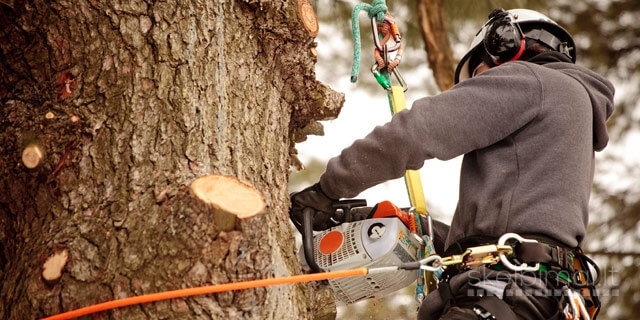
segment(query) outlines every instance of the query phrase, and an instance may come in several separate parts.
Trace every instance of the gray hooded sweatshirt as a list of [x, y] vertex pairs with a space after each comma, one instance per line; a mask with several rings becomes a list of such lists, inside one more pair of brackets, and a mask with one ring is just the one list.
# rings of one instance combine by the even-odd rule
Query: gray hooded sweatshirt
[[588, 206], [594, 171], [594, 151], [600, 151], [609, 143], [605, 123], [613, 111], [614, 87], [608, 80], [583, 67], [565, 62], [536, 63], [515, 61], [492, 68], [473, 78], [465, 80], [441, 94], [416, 100], [410, 109], [397, 113], [388, 124], [377, 127], [364, 138], [356, 141], [328, 163], [327, 169], [320, 179], [321, 188], [330, 197], [336, 199], [354, 197], [366, 189], [385, 181], [403, 176], [406, 170], [422, 168], [425, 160], [434, 158], [445, 160], [464, 155], [461, 167], [458, 203], [445, 244], [445, 248], [463, 239], [479, 236], [497, 238], [508, 232], [540, 235], [570, 247], [580, 246], [584, 238], [588, 222]]

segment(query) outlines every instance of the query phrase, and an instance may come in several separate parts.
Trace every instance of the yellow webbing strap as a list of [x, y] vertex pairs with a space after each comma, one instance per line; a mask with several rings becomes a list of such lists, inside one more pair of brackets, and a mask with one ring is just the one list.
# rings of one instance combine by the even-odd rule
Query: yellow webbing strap
[[[427, 214], [427, 207], [423, 190], [420, 173], [416, 170], [407, 170], [405, 174], [405, 181], [407, 188], [411, 205], [419, 214]], [[404, 88], [401, 86], [397, 86], [393, 85], [390, 89], [389, 93], [392, 110], [392, 114], [402, 111], [406, 108], [406, 104], [404, 94]]]

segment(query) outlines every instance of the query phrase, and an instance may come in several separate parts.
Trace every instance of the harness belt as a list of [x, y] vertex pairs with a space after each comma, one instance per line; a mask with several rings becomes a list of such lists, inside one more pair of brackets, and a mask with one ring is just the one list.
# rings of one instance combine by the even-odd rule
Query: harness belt
[[554, 246], [541, 243], [522, 242], [514, 246], [514, 256], [520, 261], [529, 264], [539, 263], [560, 269], [561, 270], [574, 271], [573, 261], [575, 254], [575, 249], [569, 249], [558, 246]]
[[[555, 278], [559, 285], [563, 284], [578, 291], [584, 300], [584, 304], [590, 319], [596, 319], [600, 309], [601, 304], [595, 286], [600, 282], [600, 270], [598, 266], [594, 261], [584, 254], [580, 247], [571, 249], [558, 246], [537, 243], [523, 242], [518, 244], [514, 248], [514, 254], [517, 259], [528, 264], [535, 263], [540, 263], [551, 268], [551, 270], [557, 271]], [[553, 273], [546, 273], [550, 275]]]
[[[513, 244], [513, 253], [510, 257], [518, 262], [529, 265], [540, 265], [537, 271], [541, 275], [545, 275], [548, 280], [553, 280], [556, 287], [570, 287], [577, 291], [582, 297], [590, 319], [595, 319], [600, 309], [600, 304], [595, 287], [600, 279], [600, 269], [594, 261], [585, 255], [580, 247], [572, 248], [565, 247], [550, 239], [538, 236], [527, 237], [538, 241], [523, 241]], [[497, 319], [513, 319], [513, 312], [505, 302], [494, 297], [484, 297], [478, 301], [474, 310], [480, 319], [496, 319], [491, 316], [502, 315]], [[459, 254], [471, 247], [492, 243], [496, 243], [496, 239], [489, 237], [470, 237], [457, 242], [446, 250], [446, 254]], [[445, 272], [446, 276], [441, 283], [439, 289], [441, 297], [445, 303], [445, 310], [455, 302], [454, 296], [447, 282], [452, 277], [463, 270], [456, 268], [448, 268]], [[509, 270], [505, 266], [499, 264], [494, 267], [504, 270]]]
[[[444, 255], [460, 254], [470, 247], [479, 246], [489, 244], [494, 244], [498, 242], [499, 237], [489, 236], [470, 236], [461, 239], [450, 245], [444, 253]], [[539, 234], [529, 234], [524, 233], [520, 234], [523, 238], [536, 240], [540, 244], [545, 244], [559, 247], [568, 248], [556, 240]]]

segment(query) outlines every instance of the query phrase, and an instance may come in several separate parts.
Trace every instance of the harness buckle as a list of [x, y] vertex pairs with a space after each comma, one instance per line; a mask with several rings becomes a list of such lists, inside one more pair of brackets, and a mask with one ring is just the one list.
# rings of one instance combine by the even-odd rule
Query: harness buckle
[[453, 255], [442, 259], [442, 264], [446, 266], [449, 265], [461, 264], [464, 268], [474, 268], [482, 265], [491, 264], [495, 264], [501, 261], [500, 255], [511, 254], [513, 253], [513, 248], [508, 245], [483, 245], [469, 248], [463, 253], [459, 255]]
[[[505, 266], [513, 271], [526, 271], [531, 272], [538, 271], [540, 267], [540, 263], [537, 263], [533, 266], [529, 266], [526, 262], [519, 265], [512, 264], [507, 257], [507, 254], [500, 252], [499, 255], [500, 262]], [[518, 241], [518, 243], [528, 242], [531, 243], [536, 243], [539, 241], [532, 239], [526, 239], [515, 233], [506, 233], [500, 237], [498, 241], [498, 245], [506, 245], [507, 241], [512, 239]]]

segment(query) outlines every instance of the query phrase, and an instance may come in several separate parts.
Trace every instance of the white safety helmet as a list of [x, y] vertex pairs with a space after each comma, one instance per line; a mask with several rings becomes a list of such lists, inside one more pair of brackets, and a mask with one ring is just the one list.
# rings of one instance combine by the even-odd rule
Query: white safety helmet
[[575, 63], [576, 59], [575, 44], [571, 35], [554, 21], [537, 11], [525, 9], [513, 9], [509, 10], [495, 9], [489, 15], [489, 19], [478, 32], [472, 42], [469, 50], [460, 61], [455, 72], [454, 83], [470, 78], [472, 70], [476, 68], [484, 56], [489, 58], [488, 63], [495, 66], [508, 61], [518, 60], [526, 47], [525, 39], [534, 39], [544, 44], [553, 50], [563, 53]]

